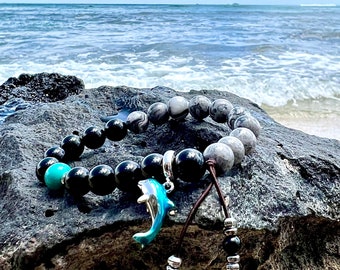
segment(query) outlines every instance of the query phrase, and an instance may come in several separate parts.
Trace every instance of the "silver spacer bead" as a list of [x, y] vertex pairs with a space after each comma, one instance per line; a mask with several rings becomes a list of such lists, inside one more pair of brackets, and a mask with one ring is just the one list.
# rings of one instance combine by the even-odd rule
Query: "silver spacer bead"
[[240, 262], [240, 257], [239, 255], [235, 255], [233, 256], [228, 256], [227, 259], [228, 263], [231, 263], [232, 264]]
[[225, 236], [232, 236], [237, 235], [237, 228], [231, 228], [229, 229], [225, 229], [223, 232]]
[[61, 184], [64, 185], [65, 185], [65, 181], [66, 173], [62, 176], [61, 180]]
[[224, 221], [224, 227], [225, 229], [234, 228], [237, 226], [237, 222], [236, 219], [235, 219], [231, 217], [230, 218], [226, 218]]
[[167, 270], [168, 270], [168, 266], [170, 267], [169, 270], [175, 269], [179, 269], [181, 265], [182, 261], [182, 259], [173, 255], [169, 257], [167, 262], [168, 262]]
[[230, 263], [232, 264], [228, 263], [226, 266], [226, 269], [229, 270], [239, 270], [240, 268], [239, 264], [237, 263]]
[[163, 156], [163, 164], [162, 162], [163, 171], [164, 175], [167, 180], [167, 182], [173, 182], [175, 179], [172, 166], [174, 162], [175, 158], [175, 151], [171, 150], [169, 150], [165, 152]]

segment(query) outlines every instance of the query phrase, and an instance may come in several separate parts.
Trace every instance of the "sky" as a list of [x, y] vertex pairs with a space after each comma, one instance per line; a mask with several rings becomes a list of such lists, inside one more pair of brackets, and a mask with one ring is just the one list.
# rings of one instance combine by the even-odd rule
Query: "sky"
[[91, 0], [38, 0], [0, 0], [0, 3], [85, 3], [98, 4], [102, 3], [115, 4], [231, 4], [236, 2], [240, 4], [270, 4], [287, 5], [310, 4], [335, 4], [340, 5], [340, 0], [110, 0], [101, 0], [97, 1]]

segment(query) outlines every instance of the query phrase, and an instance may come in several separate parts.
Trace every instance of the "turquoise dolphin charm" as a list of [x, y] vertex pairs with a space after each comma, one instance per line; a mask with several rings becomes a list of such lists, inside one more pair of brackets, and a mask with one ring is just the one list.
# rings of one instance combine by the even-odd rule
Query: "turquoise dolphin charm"
[[175, 208], [174, 203], [168, 198], [164, 186], [154, 179], [150, 178], [149, 179], [138, 181], [138, 187], [142, 190], [143, 195], [138, 198], [137, 203], [146, 203], [147, 210], [150, 214], [152, 219], [152, 225], [149, 231], [145, 232], [137, 233], [133, 235], [133, 239], [141, 244], [142, 248], [149, 244], [157, 235], [161, 228], [165, 217], [170, 210]]

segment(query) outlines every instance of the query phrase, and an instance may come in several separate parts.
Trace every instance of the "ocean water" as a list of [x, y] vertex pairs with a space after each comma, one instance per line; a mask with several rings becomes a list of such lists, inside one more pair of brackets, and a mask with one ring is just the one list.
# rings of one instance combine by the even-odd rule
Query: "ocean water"
[[[153, 87], [159, 85], [170, 87], [180, 91], [207, 89], [215, 89], [231, 92], [251, 100], [264, 108], [278, 121], [294, 128], [299, 128], [312, 134], [340, 139], [340, 78], [340, 6], [256, 6], [208, 5], [98, 5], [0, 4], [0, 84], [9, 78], [23, 73], [58, 72], [67, 75], [74, 75], [84, 80], [86, 89], [103, 85], [124, 85], [138, 87]], [[302, 129], [302, 123], [307, 126]]]

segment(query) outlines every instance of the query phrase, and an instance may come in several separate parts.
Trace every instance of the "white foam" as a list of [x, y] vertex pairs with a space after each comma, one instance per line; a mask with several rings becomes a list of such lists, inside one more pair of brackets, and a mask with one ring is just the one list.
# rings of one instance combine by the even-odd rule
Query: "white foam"
[[313, 4], [300, 4], [301, 7], [336, 7], [337, 5], [333, 3], [324, 4], [320, 3], [317, 3]]
[[[84, 81], [86, 88], [91, 88], [103, 85], [109, 85], [113, 86], [122, 85], [137, 87], [153, 87], [158, 85], [165, 86], [181, 91], [208, 89], [215, 89], [223, 91], [228, 91], [249, 99], [260, 105], [281, 106], [291, 101], [323, 97], [335, 97], [340, 95], [340, 79], [339, 75], [340, 65], [340, 56], [285, 52], [277, 58], [261, 55], [254, 55], [242, 58], [227, 58], [221, 63], [212, 64], [201, 60], [197, 61], [191, 56], [185, 57], [173, 56], [165, 57], [155, 50], [150, 50], [142, 56], [132, 52], [124, 55], [119, 55], [120, 60], [105, 61], [109, 58], [99, 59], [91, 58], [84, 61], [78, 58], [78, 62], [70, 60], [52, 64], [31, 62], [2, 65], [0, 72], [0, 80], [4, 83], [9, 77], [18, 76], [22, 73], [56, 72], [67, 75], [75, 75]], [[118, 55], [111, 55], [114, 60]]]

